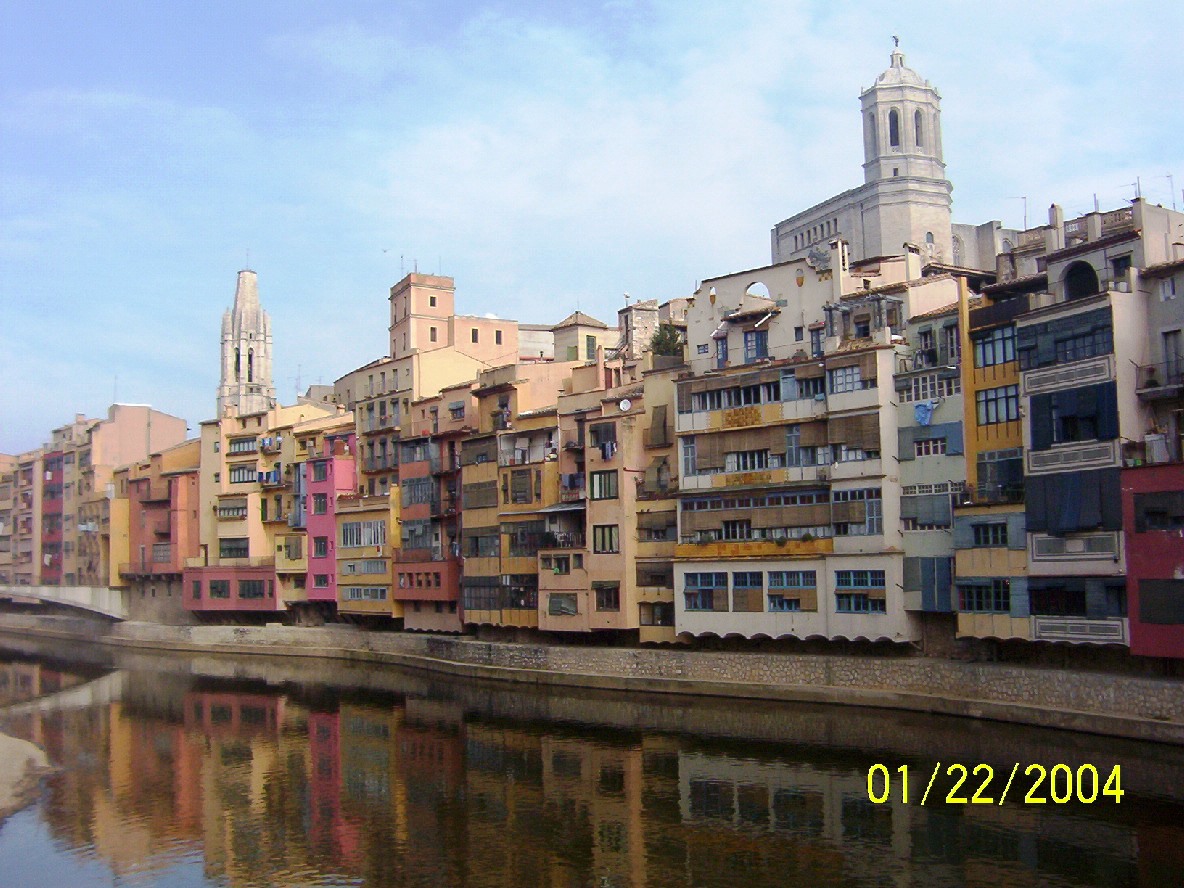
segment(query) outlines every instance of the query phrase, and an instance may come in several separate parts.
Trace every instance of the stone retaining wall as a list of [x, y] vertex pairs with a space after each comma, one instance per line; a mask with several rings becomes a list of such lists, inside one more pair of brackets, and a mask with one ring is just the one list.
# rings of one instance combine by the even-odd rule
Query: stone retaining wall
[[[473, 639], [387, 632], [367, 632], [348, 627], [182, 627], [122, 622], [99, 640], [124, 646], [240, 654], [266, 654], [386, 662], [456, 674], [548, 685], [861, 705], [974, 717], [1184, 744], [1184, 682], [1088, 672], [930, 659], [584, 647], [480, 642]], [[35, 617], [0, 616], [0, 629], [44, 631], [48, 623]]]

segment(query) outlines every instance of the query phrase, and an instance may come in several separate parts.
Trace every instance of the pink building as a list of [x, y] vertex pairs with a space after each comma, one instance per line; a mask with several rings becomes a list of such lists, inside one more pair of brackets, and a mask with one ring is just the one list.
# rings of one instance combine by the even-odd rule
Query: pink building
[[352, 493], [356, 484], [355, 461], [356, 444], [354, 431], [338, 434], [325, 434], [321, 451], [310, 457], [304, 466], [307, 495], [304, 502], [304, 516], [308, 546], [307, 596], [308, 602], [323, 602], [332, 607], [336, 607], [337, 588], [335, 543], [336, 529], [336, 509], [338, 496]]

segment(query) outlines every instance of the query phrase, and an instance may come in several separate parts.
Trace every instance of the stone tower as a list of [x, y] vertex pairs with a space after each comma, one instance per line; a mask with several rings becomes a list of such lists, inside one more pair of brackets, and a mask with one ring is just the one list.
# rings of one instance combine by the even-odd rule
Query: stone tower
[[940, 97], [938, 90], [905, 65], [905, 55], [895, 47], [888, 67], [860, 97], [863, 119], [865, 184], [871, 188], [878, 213], [879, 240], [884, 253], [898, 254], [904, 241], [915, 243], [923, 249], [931, 260], [951, 260], [951, 183], [947, 180], [942, 152]]
[[275, 390], [272, 381], [272, 337], [269, 317], [259, 304], [256, 272], [245, 269], [239, 272], [233, 307], [223, 314], [221, 334], [221, 376], [217, 401], [218, 417], [222, 416], [232, 407], [240, 415], [263, 412], [275, 405]]

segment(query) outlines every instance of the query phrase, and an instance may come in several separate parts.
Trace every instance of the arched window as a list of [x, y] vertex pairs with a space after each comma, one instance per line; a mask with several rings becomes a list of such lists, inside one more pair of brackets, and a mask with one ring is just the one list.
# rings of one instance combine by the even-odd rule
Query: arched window
[[915, 141], [917, 147], [923, 147], [924, 143], [923, 136], [923, 131], [922, 114], [920, 110], [916, 110], [914, 114], [914, 119]]
[[1088, 262], [1078, 261], [1073, 263], [1067, 268], [1063, 278], [1066, 299], [1071, 300], [1093, 295], [1099, 292], [1099, 284], [1097, 275], [1094, 269]]
[[900, 147], [900, 120], [898, 110], [892, 109], [889, 114], [889, 142], [891, 147]]
[[876, 121], [874, 113], [869, 113], [867, 120], [867, 129], [870, 135], [870, 152], [871, 156], [875, 156], [878, 152], [878, 142]]
[[241, 357], [240, 351], [237, 347], [235, 350], [234, 371], [236, 383], [240, 379]]
[[248, 367], [247, 376], [248, 382], [253, 382], [253, 349], [248, 349]]
[[931, 245], [935, 244], [935, 239], [933, 234], [931, 231], [927, 231], [925, 236], [925, 240], [926, 244]]

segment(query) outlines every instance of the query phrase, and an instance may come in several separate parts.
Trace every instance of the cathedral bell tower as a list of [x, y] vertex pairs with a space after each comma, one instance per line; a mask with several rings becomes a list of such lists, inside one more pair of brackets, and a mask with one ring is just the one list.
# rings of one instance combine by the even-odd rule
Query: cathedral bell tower
[[940, 111], [940, 96], [934, 87], [905, 65], [905, 56], [897, 47], [891, 54], [889, 68], [879, 75], [875, 84], [860, 94], [863, 116], [865, 182], [870, 183], [895, 177], [912, 177], [945, 180], [945, 167], [942, 157]]
[[241, 415], [264, 412], [276, 404], [275, 391], [272, 381], [272, 337], [269, 317], [259, 304], [256, 273], [248, 268], [239, 272], [233, 307], [224, 312], [221, 331], [221, 376], [217, 401], [217, 414], [220, 418], [232, 407]]

